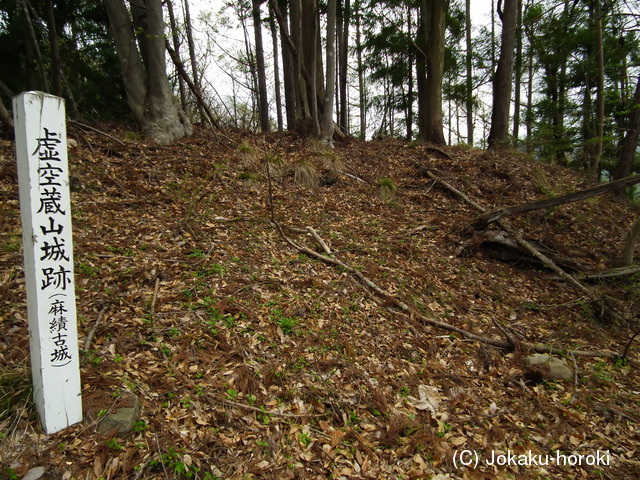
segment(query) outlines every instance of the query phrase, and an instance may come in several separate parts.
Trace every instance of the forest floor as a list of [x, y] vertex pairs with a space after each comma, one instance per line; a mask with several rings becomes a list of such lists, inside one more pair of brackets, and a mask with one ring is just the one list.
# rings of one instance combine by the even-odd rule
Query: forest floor
[[[71, 125], [69, 136], [79, 143], [70, 153], [76, 284], [84, 421], [54, 435], [44, 435], [31, 402], [28, 334], [16, 168], [12, 141], [0, 140], [0, 479], [21, 479], [33, 467], [45, 467], [49, 479], [546, 479], [640, 479], [640, 391], [638, 339], [630, 350], [631, 363], [616, 359], [638, 327], [637, 320], [603, 322], [589, 299], [542, 266], [523, 261], [506, 263], [488, 256], [470, 225], [480, 213], [419, 172], [427, 168], [487, 208], [517, 204], [587, 188], [590, 184], [576, 171], [535, 162], [522, 155], [458, 147], [435, 148], [395, 140], [343, 141], [332, 151], [310, 141], [285, 134], [212, 133], [203, 129], [175, 146], [149, 146], [121, 125], [102, 126], [113, 138]], [[615, 265], [627, 230], [638, 212], [624, 201], [605, 196], [507, 219], [521, 232], [591, 274]], [[556, 347], [575, 374], [574, 381], [555, 381], [524, 365], [527, 349], [503, 350], [425, 324], [395, 307], [390, 295], [412, 306], [412, 311], [485, 337], [541, 343]], [[640, 293], [639, 275], [585, 285], [598, 296], [606, 295], [623, 318], [633, 318]], [[104, 416], [130, 401], [131, 393], [140, 401], [140, 416], [128, 436], [102, 435], [95, 429]], [[301, 229], [312, 227], [340, 261], [361, 273], [389, 295], [386, 300], [350, 271], [305, 254], [286, 241], [271, 220], [273, 215], [293, 242], [323, 254], [318, 241]], [[476, 452], [478, 463], [466, 467], [460, 463], [462, 451]], [[497, 454], [523, 455], [505, 465], [491, 464]], [[305, 186], [319, 172], [323, 186]], [[606, 353], [604, 357], [580, 356], [586, 350]]]

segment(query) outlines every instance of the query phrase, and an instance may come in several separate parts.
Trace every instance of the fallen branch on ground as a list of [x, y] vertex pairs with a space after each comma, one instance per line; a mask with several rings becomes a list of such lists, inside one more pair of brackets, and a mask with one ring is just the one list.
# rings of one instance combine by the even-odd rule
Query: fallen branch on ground
[[[336, 258], [326, 243], [313, 228], [309, 227], [305, 230], [283, 226], [272, 217], [272, 221], [283, 240], [298, 251], [327, 264], [339, 267], [351, 274], [378, 297], [388, 305], [396, 308], [403, 312], [402, 315], [407, 322], [416, 321], [422, 324], [461, 335], [463, 338], [503, 349], [512, 350], [519, 347], [537, 352], [563, 355], [567, 353], [566, 349], [544, 344], [526, 342], [517, 340], [508, 332], [499, 328], [508, 340], [502, 340], [475, 334], [442, 321], [438, 319], [434, 313], [428, 316], [420, 312], [416, 306], [406, 303], [383, 289], [358, 270]], [[315, 240], [325, 253], [324, 255], [293, 240], [284, 233], [285, 228], [290, 231], [305, 232]], [[617, 358], [616, 354], [612, 352], [596, 351], [576, 351], [570, 353], [580, 356], [611, 358]]]
[[[585, 295], [598, 306], [603, 315], [621, 323], [624, 319], [614, 311], [605, 303], [604, 299], [599, 297], [568, 273], [561, 268], [552, 260], [542, 253], [529, 242], [523, 238], [516, 228], [503, 219], [497, 219], [496, 223], [505, 231], [522, 247], [555, 273], [561, 278], [569, 282], [576, 290]], [[471, 206], [482, 213], [487, 213], [486, 209], [457, 189], [428, 170], [424, 169], [420, 169], [422, 174], [438, 183]]]
[[607, 192], [614, 191], [640, 183], [640, 175], [633, 175], [611, 182], [602, 184], [586, 189], [569, 194], [550, 198], [519, 205], [499, 208], [487, 211], [480, 216], [473, 224], [474, 228], [479, 229], [484, 229], [491, 223], [496, 221], [505, 216], [514, 215], [561, 205], [578, 201], [603, 194]]

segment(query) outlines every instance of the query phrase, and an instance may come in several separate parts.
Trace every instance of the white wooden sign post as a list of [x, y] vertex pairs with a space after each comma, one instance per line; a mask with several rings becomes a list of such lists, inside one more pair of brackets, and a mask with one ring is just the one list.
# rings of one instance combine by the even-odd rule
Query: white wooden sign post
[[24, 92], [13, 99], [22, 226], [34, 402], [46, 433], [54, 433], [82, 420], [82, 407], [74, 279], [70, 200], [64, 99], [40, 92]]

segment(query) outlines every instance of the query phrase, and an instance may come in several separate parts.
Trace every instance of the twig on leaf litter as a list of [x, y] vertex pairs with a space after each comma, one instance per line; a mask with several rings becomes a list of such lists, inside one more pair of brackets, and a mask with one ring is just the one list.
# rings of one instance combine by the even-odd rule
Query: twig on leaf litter
[[[326, 243], [312, 227], [307, 227], [305, 230], [284, 226], [276, 219], [273, 198], [273, 193], [268, 156], [266, 156], [266, 164], [268, 184], [268, 205], [270, 212], [270, 219], [285, 242], [300, 252], [325, 263], [342, 268], [347, 271], [378, 296], [384, 300], [386, 304], [394, 307], [400, 310], [412, 320], [416, 320], [422, 324], [459, 334], [469, 340], [476, 341], [493, 346], [497, 348], [512, 350], [520, 346], [524, 347], [533, 351], [564, 355], [567, 350], [543, 344], [536, 344], [518, 341], [501, 329], [502, 333], [507, 337], [507, 341], [500, 340], [472, 333], [439, 320], [435, 316], [429, 317], [421, 313], [417, 307], [408, 304], [384, 290], [358, 270], [343, 262], [335, 257]], [[285, 228], [295, 232], [305, 232], [310, 234], [326, 254], [324, 255], [294, 241], [283, 232]], [[614, 358], [616, 354], [612, 352], [594, 351], [573, 351], [573, 355]], [[463, 196], [476, 208], [484, 210], [481, 206], [458, 191]], [[441, 182], [437, 177], [433, 176], [433, 180]]]

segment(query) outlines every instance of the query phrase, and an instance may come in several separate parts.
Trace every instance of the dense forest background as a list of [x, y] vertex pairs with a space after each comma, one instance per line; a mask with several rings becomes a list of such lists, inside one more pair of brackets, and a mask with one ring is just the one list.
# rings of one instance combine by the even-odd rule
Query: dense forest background
[[[472, 0], [396, 0], [371, 2], [358, 0], [311, 0], [227, 1], [220, 9], [191, 16], [189, 0], [86, 1], [74, 0], [0, 0], [0, 90], [2, 123], [11, 125], [10, 98], [23, 90], [41, 90], [65, 97], [71, 118], [97, 121], [132, 117], [150, 139], [166, 144], [191, 132], [191, 123], [205, 123], [217, 128], [233, 127], [258, 131], [297, 130], [332, 142], [336, 136], [387, 136], [444, 144], [517, 148], [542, 161], [574, 166], [595, 178], [612, 179], [625, 177], [637, 168], [640, 92], [638, 34], [640, 7], [636, 0], [493, 0], [487, 26], [472, 17]], [[217, 67], [218, 77], [211, 78], [212, 65]], [[221, 89], [222, 77], [231, 87]]]

